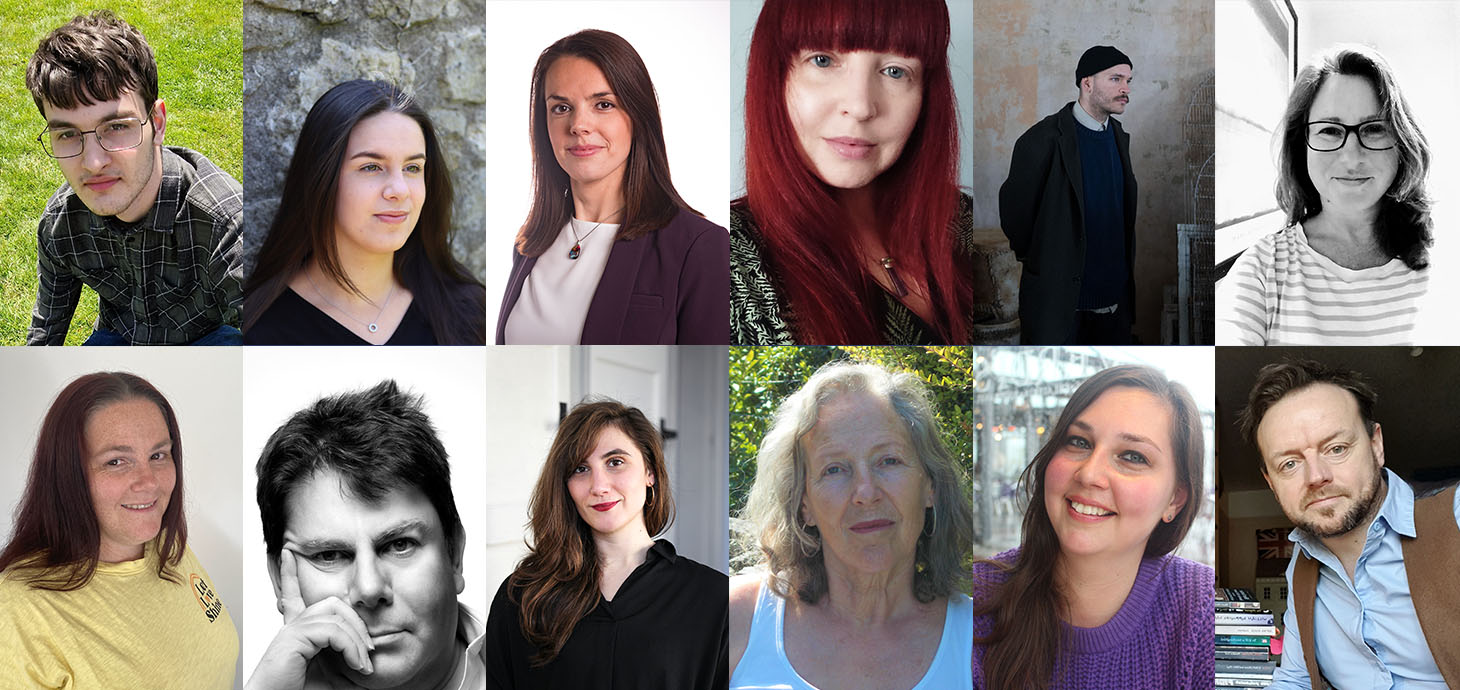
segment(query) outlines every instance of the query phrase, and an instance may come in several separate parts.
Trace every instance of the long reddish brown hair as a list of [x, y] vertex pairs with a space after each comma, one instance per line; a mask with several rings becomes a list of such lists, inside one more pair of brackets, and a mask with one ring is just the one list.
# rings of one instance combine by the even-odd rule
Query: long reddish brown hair
[[754, 218], [771, 262], [776, 266], [791, 309], [798, 342], [805, 344], [880, 344], [880, 332], [873, 318], [878, 290], [847, 234], [852, 220], [803, 159], [788, 112], [785, 87], [793, 58], [800, 50], [886, 51], [918, 58], [926, 71], [919, 118], [897, 162], [877, 178], [879, 236], [899, 270], [928, 286], [937, 317], [931, 325], [946, 343], [967, 343], [972, 300], [971, 273], [958, 269], [956, 236], [950, 225], [956, 220], [959, 205], [956, 100], [946, 60], [951, 28], [945, 0], [768, 0], [761, 10], [752, 39], [746, 83], [746, 204]]
[[184, 554], [187, 536], [183, 502], [182, 445], [175, 414], [165, 397], [145, 379], [126, 372], [99, 372], [81, 376], [66, 386], [56, 397], [43, 421], [25, 490], [10, 541], [0, 553], [0, 572], [14, 566], [33, 588], [67, 591], [78, 589], [88, 583], [96, 569], [100, 544], [100, 529], [92, 501], [85, 460], [87, 455], [85, 424], [101, 408], [127, 399], [146, 399], [156, 404], [164, 417], [172, 444], [172, 457], [176, 470], [176, 481], [164, 515], [158, 541], [159, 577], [182, 583], [173, 569]]
[[591, 529], [580, 517], [566, 486], [572, 471], [590, 455], [601, 431], [614, 426], [634, 441], [655, 479], [652, 494], [643, 506], [645, 528], [652, 535], [660, 534], [673, 522], [675, 509], [658, 431], [639, 410], [608, 399], [579, 403], [561, 422], [531, 498], [529, 513], [533, 539], [528, 552], [510, 577], [509, 595], [520, 607], [519, 621], [524, 638], [539, 650], [529, 661], [534, 666], [544, 666], [555, 659], [579, 622], [598, 604], [601, 569]]
[[623, 184], [625, 206], [617, 239], [621, 241], [638, 238], [668, 225], [682, 208], [698, 215], [680, 196], [672, 183], [657, 96], [647, 68], [636, 50], [622, 37], [607, 31], [587, 29], [560, 39], [541, 52], [533, 73], [530, 134], [533, 150], [534, 189], [532, 210], [515, 238], [518, 253], [533, 258], [547, 251], [575, 210], [569, 197], [570, 179], [556, 159], [548, 130], [545, 79], [550, 67], [561, 57], [577, 57], [591, 61], [601, 72], [632, 124], [632, 144], [626, 163]]

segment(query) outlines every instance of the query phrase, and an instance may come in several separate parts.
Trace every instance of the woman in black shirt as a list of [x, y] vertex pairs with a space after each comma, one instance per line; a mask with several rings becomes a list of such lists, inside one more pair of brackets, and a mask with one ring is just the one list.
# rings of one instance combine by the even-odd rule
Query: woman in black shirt
[[668, 689], [685, 690], [724, 688], [727, 683], [727, 576], [676, 554], [672, 543], [651, 538], [672, 523], [674, 510], [659, 433], [638, 409], [607, 400], [578, 404], [560, 424], [529, 505], [533, 538], [528, 554], [501, 586], [489, 611], [486, 642], [488, 688]]
[[485, 288], [452, 256], [449, 241], [453, 195], [450, 171], [431, 120], [419, 102], [393, 84], [356, 79], [336, 85], [318, 99], [304, 121], [284, 183], [278, 208], [244, 288], [244, 343], [251, 345], [480, 345], [485, 343]]

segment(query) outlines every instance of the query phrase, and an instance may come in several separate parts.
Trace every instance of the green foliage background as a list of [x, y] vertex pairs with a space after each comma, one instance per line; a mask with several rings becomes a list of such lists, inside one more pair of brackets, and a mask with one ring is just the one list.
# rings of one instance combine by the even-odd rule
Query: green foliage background
[[755, 461], [760, 441], [773, 422], [776, 408], [785, 397], [796, 391], [817, 368], [829, 362], [843, 360], [877, 363], [892, 369], [911, 372], [920, 378], [929, 390], [945, 443], [964, 469], [963, 491], [971, 496], [973, 411], [972, 413], [973, 354], [969, 347], [731, 347], [729, 353], [730, 468], [729, 485], [731, 515], [739, 515], [755, 477]]
[[[0, 113], [0, 238], [0, 345], [23, 345], [36, 295], [36, 227], [46, 203], [65, 178], [35, 140], [45, 125], [24, 82], [26, 67], [40, 39], [75, 16], [96, 9], [109, 9], [140, 30], [150, 45], [158, 63], [160, 96], [166, 103], [168, 117], [164, 143], [198, 150], [241, 182], [241, 146], [242, 56], [241, 3], [200, 0], [103, 0], [85, 3], [68, 0], [0, 0]], [[67, 338], [67, 344], [80, 344], [90, 333], [97, 314], [97, 297], [89, 288], [84, 290]]]

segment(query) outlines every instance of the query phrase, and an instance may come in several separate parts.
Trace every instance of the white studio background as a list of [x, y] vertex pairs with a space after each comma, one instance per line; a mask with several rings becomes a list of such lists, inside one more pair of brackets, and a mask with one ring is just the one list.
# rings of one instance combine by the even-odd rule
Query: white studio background
[[[239, 514], [242, 498], [234, 481], [240, 438], [240, 351], [235, 348], [0, 348], [0, 381], [4, 381], [7, 394], [0, 403], [0, 461], [0, 533], [8, 543], [13, 526], [13, 514], [23, 493], [41, 423], [55, 397], [65, 385], [81, 375], [101, 371], [127, 371], [148, 380], [169, 400], [177, 418], [183, 447], [182, 468], [185, 508], [189, 534], [188, 544], [211, 577], [236, 626], [246, 630], [247, 611], [258, 610], [244, 604]], [[235, 676], [235, 687], [241, 687], [241, 679]]]
[[728, 227], [729, 150], [730, 108], [725, 57], [729, 51], [727, 27], [730, 13], [728, 0], [698, 0], [692, 3], [651, 0], [604, 2], [597, 0], [546, 2], [528, 0], [486, 3], [486, 71], [488, 154], [486, 182], [486, 279], [489, 341], [494, 335], [498, 310], [510, 272], [514, 238], [530, 210], [533, 180], [530, 132], [530, 95], [533, 69], [540, 53], [555, 41], [584, 29], [613, 31], [629, 42], [644, 60], [656, 90], [673, 182], [683, 200], [717, 225]]
[[[974, 106], [973, 83], [973, 0], [948, 0], [951, 35], [948, 57], [950, 73], [957, 102], [959, 126], [959, 185], [967, 191], [973, 184], [973, 161], [972, 128]], [[762, 0], [734, 0], [730, 19], [730, 100], [733, 110], [730, 114], [731, 178], [729, 187], [732, 200], [745, 194], [744, 154], [745, 150], [744, 119], [745, 79], [751, 40], [758, 15], [762, 4]]]
[[232, 457], [241, 458], [234, 470], [242, 498], [244, 606], [258, 614], [246, 625], [241, 641], [241, 658], [245, 676], [249, 675], [282, 623], [267, 570], [264, 540], [255, 497], [255, 468], [259, 454], [270, 435], [292, 415], [322, 397], [371, 387], [385, 379], [394, 379], [402, 389], [424, 397], [424, 408], [450, 457], [454, 498], [467, 536], [464, 557], [465, 590], [458, 598], [484, 618], [487, 601], [484, 580], [485, 554], [480, 542], [485, 529], [485, 513], [481, 498], [486, 481], [484, 358], [482, 348], [437, 346], [426, 348], [280, 347], [245, 348], [244, 356], [245, 380], [242, 411], [232, 416], [243, 420], [243, 437]]

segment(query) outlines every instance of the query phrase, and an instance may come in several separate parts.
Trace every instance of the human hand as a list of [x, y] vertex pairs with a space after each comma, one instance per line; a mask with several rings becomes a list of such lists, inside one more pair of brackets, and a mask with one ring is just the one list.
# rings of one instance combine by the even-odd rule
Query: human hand
[[352, 607], [338, 597], [330, 596], [306, 607], [300, 594], [297, 559], [293, 552], [286, 547], [280, 553], [278, 607], [284, 618], [284, 624], [269, 645], [246, 686], [246, 690], [302, 690], [309, 662], [327, 647], [341, 653], [346, 664], [363, 675], [374, 673], [369, 654], [374, 649], [365, 624]]

